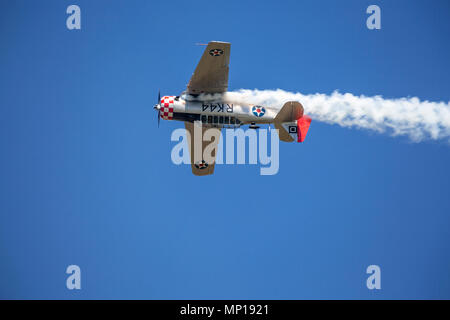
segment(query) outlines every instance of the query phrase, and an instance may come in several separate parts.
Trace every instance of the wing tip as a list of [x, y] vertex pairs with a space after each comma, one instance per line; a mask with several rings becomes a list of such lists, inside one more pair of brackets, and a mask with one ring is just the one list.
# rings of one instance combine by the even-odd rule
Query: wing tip
[[213, 43], [224, 44], [232, 44], [229, 42], [219, 41], [213, 40], [215, 41], [210, 41], [209, 44]]

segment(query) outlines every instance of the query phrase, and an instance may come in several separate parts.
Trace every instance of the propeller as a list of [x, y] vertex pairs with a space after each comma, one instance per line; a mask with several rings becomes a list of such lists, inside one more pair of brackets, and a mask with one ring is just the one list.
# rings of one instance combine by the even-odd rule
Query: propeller
[[158, 99], [157, 103], [154, 107], [154, 109], [158, 111], [158, 129], [160, 125], [160, 107], [161, 109], [160, 100], [161, 102], [160, 94], [160, 90], [158, 90]]

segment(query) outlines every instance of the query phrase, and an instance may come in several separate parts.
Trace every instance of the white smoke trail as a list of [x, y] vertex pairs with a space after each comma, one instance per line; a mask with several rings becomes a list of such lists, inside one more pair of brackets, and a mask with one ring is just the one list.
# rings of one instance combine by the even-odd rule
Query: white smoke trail
[[385, 132], [393, 136], [407, 135], [412, 141], [417, 142], [427, 139], [447, 139], [450, 143], [450, 103], [422, 101], [415, 97], [411, 98], [385, 99], [380, 96], [367, 97], [354, 95], [349, 93], [342, 94], [338, 92], [334, 92], [330, 95], [316, 93], [306, 95], [299, 93], [286, 92], [280, 89], [274, 90], [252, 90], [243, 89], [227, 93], [227, 98], [234, 101], [242, 101], [262, 105], [281, 108], [285, 102], [294, 100], [302, 103], [306, 113], [316, 120], [332, 124], [337, 124], [343, 127], [354, 127], [372, 130], [381, 133]]

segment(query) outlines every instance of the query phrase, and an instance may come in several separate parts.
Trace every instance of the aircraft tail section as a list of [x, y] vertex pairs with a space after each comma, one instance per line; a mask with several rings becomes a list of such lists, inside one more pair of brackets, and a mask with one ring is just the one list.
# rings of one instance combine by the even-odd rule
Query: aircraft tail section
[[274, 124], [279, 133], [279, 137], [281, 141], [290, 142], [297, 140], [299, 143], [304, 141], [310, 125], [311, 123], [311, 118], [304, 114], [304, 109], [301, 103], [294, 101], [290, 101], [285, 103], [275, 118]]

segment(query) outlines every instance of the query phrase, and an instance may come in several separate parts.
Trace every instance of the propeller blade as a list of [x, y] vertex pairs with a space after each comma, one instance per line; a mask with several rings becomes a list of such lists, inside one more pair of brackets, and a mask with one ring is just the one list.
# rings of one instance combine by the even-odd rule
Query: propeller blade
[[[161, 106], [160, 105], [161, 101], [160, 92], [160, 88], [158, 91], [158, 98], [157, 105]], [[159, 106], [157, 115], [158, 117], [158, 129], [160, 125], [160, 108]]]

